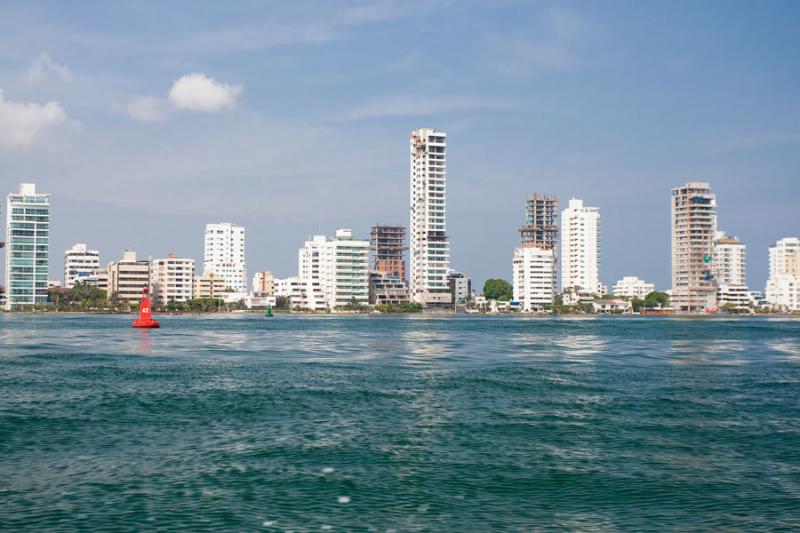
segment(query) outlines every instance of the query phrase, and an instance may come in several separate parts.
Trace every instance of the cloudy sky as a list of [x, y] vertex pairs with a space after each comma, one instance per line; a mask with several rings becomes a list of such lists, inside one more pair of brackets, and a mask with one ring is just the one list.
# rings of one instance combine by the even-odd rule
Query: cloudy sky
[[800, 233], [800, 3], [792, 1], [550, 2], [499, 0], [224, 2], [0, 2], [0, 190], [5, 194], [27, 180], [53, 195], [51, 273], [61, 279], [61, 252], [77, 241], [101, 250], [103, 262], [117, 258], [126, 247], [147, 258], [173, 252], [201, 260], [204, 223], [230, 220], [247, 226], [248, 271], [268, 269], [282, 276], [296, 273], [297, 249], [309, 235], [347, 227], [366, 237], [373, 222], [408, 224], [408, 133], [417, 126], [446, 130], [449, 142], [448, 205], [453, 267], [470, 273], [480, 285], [486, 277], [508, 277], [526, 192], [556, 193], [564, 206], [572, 195], [602, 209], [602, 280], [610, 284], [623, 275], [639, 275], [666, 289], [669, 283], [669, 189], [690, 180], [708, 180], [718, 194], [720, 227], [748, 243], [749, 283], [762, 289], [767, 273], [767, 246], [776, 239]]

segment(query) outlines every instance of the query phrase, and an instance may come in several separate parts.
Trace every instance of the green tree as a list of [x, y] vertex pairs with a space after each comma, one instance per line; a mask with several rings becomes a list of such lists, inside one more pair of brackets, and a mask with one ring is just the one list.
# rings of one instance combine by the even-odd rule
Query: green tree
[[657, 291], [653, 291], [645, 296], [644, 305], [646, 307], [665, 307], [669, 305], [669, 295], [663, 292]]
[[276, 299], [275, 310], [290, 310], [290, 299], [285, 296], [277, 296]]
[[484, 283], [483, 294], [487, 299], [491, 299], [503, 301], [507, 301], [513, 299], [513, 289], [511, 284], [505, 280], [497, 278], [493, 279], [489, 279]]
[[354, 297], [346, 304], [340, 308], [348, 311], [353, 311], [362, 312], [367, 310], [367, 307], [361, 303]]
[[631, 301], [633, 311], [636, 312], [640, 312], [644, 304], [644, 300], [634, 297]]

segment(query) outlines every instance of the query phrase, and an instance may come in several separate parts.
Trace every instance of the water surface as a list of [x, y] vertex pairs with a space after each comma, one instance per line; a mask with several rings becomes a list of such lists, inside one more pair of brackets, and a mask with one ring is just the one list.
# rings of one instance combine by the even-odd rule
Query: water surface
[[791, 530], [800, 528], [800, 321], [780, 319], [688, 320], [661, 318], [578, 318], [574, 319], [377, 317], [229, 316], [163, 317], [160, 331], [131, 330], [129, 316], [0, 315], [0, 529], [41, 531], [108, 530], [374, 531], [589, 530]]

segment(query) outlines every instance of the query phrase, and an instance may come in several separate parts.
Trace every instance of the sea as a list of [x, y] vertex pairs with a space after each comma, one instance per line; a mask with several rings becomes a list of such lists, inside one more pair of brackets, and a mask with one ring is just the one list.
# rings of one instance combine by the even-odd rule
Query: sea
[[654, 317], [345, 316], [251, 315], [160, 316], [161, 329], [146, 331], [130, 328], [131, 316], [63, 314], [0, 314], [0, 531], [378, 531], [800, 531], [800, 320], [783, 318], [697, 319]]

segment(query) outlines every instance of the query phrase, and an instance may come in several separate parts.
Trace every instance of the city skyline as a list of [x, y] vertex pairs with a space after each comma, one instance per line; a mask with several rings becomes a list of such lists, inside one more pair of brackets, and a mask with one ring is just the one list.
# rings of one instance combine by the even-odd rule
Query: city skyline
[[[220, 15], [211, 4], [198, 4], [192, 24], [182, 25], [183, 10], [120, 3], [112, 10], [89, 2], [68, 10], [57, 3], [7, 3], [0, 25], [0, 184], [6, 193], [29, 181], [53, 196], [51, 253], [59, 253], [79, 241], [101, 251], [104, 264], [130, 248], [143, 257], [203, 257], [197, 228], [211, 221], [229, 220], [248, 228], [248, 267], [291, 276], [297, 247], [308, 237], [346, 226], [365, 239], [373, 222], [404, 225], [408, 222], [406, 137], [413, 128], [429, 127], [448, 132], [448, 233], [452, 250], [449, 264], [473, 277], [478, 287], [490, 276], [508, 279], [522, 199], [536, 190], [566, 200], [576, 196], [603, 213], [603, 258], [599, 279], [608, 285], [630, 274], [669, 288], [669, 216], [665, 191], [688, 181], [710, 181], [719, 200], [724, 229], [747, 244], [749, 288], [763, 289], [768, 273], [767, 249], [779, 239], [797, 234], [797, 174], [800, 169], [796, 54], [800, 53], [792, 24], [800, 7], [787, 1], [758, 6], [736, 2], [643, 6], [621, 4], [396, 2], [287, 5], [267, 8], [239, 5]], [[60, 279], [61, 261], [50, 261], [50, 278]], [[448, 16], [447, 28], [430, 22]]]

